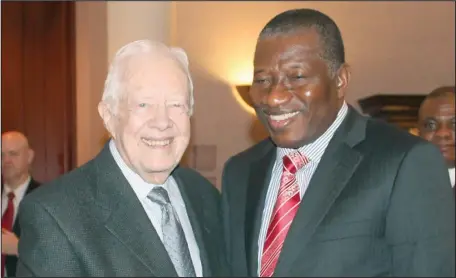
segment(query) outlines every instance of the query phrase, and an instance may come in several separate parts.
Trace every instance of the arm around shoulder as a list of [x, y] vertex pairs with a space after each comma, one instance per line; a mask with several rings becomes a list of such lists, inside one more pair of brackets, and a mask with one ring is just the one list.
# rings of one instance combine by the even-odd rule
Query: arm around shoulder
[[21, 204], [20, 214], [18, 215], [21, 227], [21, 236], [19, 242], [19, 258], [16, 276], [19, 277], [76, 277], [84, 276], [78, 264], [78, 259], [67, 237], [57, 221], [46, 209], [43, 205], [31, 199], [25, 198]]
[[406, 154], [398, 171], [392, 192], [386, 218], [386, 237], [393, 253], [393, 276], [416, 276], [440, 277], [438, 276], [454, 277], [455, 273], [455, 203], [445, 163], [438, 149], [427, 143], [418, 143]]

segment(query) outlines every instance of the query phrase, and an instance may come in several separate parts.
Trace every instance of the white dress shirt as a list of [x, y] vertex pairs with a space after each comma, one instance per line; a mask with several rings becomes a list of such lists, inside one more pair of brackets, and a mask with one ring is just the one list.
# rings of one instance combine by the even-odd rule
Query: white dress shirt
[[455, 185], [455, 168], [451, 168], [447, 171], [449, 171], [450, 180], [451, 182], [451, 186], [454, 187]]
[[[296, 178], [299, 186], [301, 201], [307, 188], [310, 180], [316, 169], [327, 147], [335, 132], [345, 118], [348, 110], [349, 109], [345, 101], [339, 111], [335, 120], [323, 134], [313, 142], [307, 145], [302, 146], [299, 150], [302, 154], [309, 158], [310, 162], [302, 168], [297, 171]], [[273, 168], [270, 183], [268, 188], [264, 207], [263, 211], [261, 228], [258, 241], [258, 276], [260, 276], [261, 266], [261, 259], [265, 240], [271, 216], [277, 197], [280, 185], [280, 181], [282, 173], [283, 164], [282, 160], [283, 156], [297, 150], [293, 149], [277, 148], [276, 159]]]
[[[161, 216], [162, 214], [160, 205], [153, 202], [147, 197], [150, 191], [157, 186], [162, 186], [167, 190], [172, 205], [176, 211], [183, 229], [195, 271], [196, 277], [202, 277], [202, 267], [199, 250], [187, 212], [186, 208], [177, 184], [172, 176], [169, 177], [166, 182], [162, 185], [151, 184], [143, 180], [142, 178], [126, 165], [115, 145], [113, 140], [110, 140], [109, 147], [111, 152], [117, 164], [120, 168], [123, 174], [136, 194], [158, 235], [163, 242], [163, 237], [161, 225]], [[154, 253], [154, 250], [149, 251]]]
[[13, 192], [15, 196], [13, 200], [14, 210], [13, 225], [13, 227], [16, 220], [18, 212], [19, 205], [23, 198], [25, 194], [31, 180], [31, 179], [30, 175], [25, 181], [25, 182], [20, 185], [14, 190], [12, 190], [10, 186], [6, 183], [4, 184], [4, 188], [2, 194], [2, 200], [1, 204], [2, 208], [2, 217], [6, 210], [8, 205], [8, 193]]

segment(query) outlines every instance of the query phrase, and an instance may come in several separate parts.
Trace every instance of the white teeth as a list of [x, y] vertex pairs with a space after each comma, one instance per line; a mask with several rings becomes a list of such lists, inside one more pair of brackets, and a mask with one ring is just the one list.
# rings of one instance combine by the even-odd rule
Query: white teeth
[[286, 120], [293, 117], [298, 114], [300, 113], [298, 112], [291, 112], [293, 113], [289, 113], [278, 115], [269, 115], [269, 117], [271, 120], [278, 121]]
[[166, 140], [150, 140], [143, 138], [142, 139], [142, 140], [146, 145], [151, 146], [165, 146], [170, 144], [171, 142], [171, 140], [170, 139]]

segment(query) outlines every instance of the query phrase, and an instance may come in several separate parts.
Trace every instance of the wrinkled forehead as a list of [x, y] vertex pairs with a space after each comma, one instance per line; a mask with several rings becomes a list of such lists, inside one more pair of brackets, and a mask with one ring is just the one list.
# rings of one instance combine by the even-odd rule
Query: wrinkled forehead
[[153, 91], [157, 90], [162, 91], [183, 91], [183, 93], [187, 93], [188, 89], [188, 81], [186, 73], [182, 65], [170, 54], [161, 54], [161, 55], [149, 53], [147, 54], [137, 55], [126, 60], [123, 66], [122, 82], [126, 85], [126, 88], [129, 93], [144, 90]]

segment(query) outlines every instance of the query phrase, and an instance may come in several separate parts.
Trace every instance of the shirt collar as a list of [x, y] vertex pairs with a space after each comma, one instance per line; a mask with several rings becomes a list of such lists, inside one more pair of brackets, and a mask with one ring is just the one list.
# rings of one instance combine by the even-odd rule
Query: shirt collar
[[[333, 136], [335, 132], [341, 124], [345, 118], [348, 112], [348, 104], [344, 101], [342, 106], [339, 110], [335, 120], [325, 132], [318, 138], [313, 142], [309, 144], [303, 146], [298, 149], [304, 155], [311, 161], [319, 162], [325, 150]], [[277, 147], [277, 159], [281, 160], [284, 156], [296, 150], [294, 149], [283, 148]]]
[[454, 167], [449, 169], [448, 168], [450, 179], [450, 181], [453, 188], [455, 185], [455, 169]]
[[25, 182], [20, 185], [14, 190], [7, 184], [5, 182], [4, 187], [4, 195], [6, 195], [13, 191], [14, 194], [16, 199], [20, 199], [24, 196], [29, 184], [31, 180], [31, 176], [29, 175]]
[[130, 185], [139, 199], [147, 198], [147, 196], [152, 189], [156, 186], [162, 186], [168, 190], [166, 181], [165, 184], [161, 185], [149, 183], [145, 181], [125, 163], [118, 150], [113, 139], [111, 139], [109, 143], [109, 148], [114, 159], [116, 163], [119, 167]]

